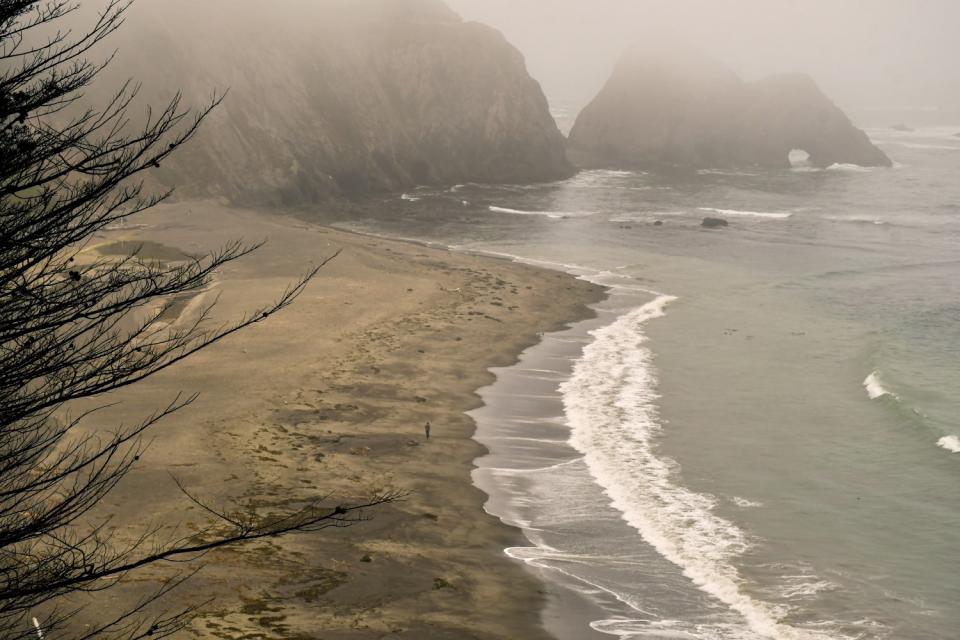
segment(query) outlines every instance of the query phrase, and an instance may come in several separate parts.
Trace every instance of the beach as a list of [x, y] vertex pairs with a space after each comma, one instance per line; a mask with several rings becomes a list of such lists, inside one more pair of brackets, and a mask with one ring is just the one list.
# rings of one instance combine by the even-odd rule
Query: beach
[[[204, 569], [162, 601], [167, 610], [209, 600], [186, 633], [199, 638], [282, 637], [345, 638], [547, 638], [540, 621], [548, 589], [502, 550], [521, 542], [521, 533], [484, 512], [485, 494], [471, 484], [471, 470], [484, 449], [472, 439], [475, 425], [465, 412], [480, 406], [477, 390], [494, 380], [487, 368], [508, 366], [543, 334], [590, 316], [588, 305], [603, 298], [603, 288], [556, 271], [310, 225], [291, 218], [226, 208], [208, 201], [162, 205], [97, 238], [87, 251], [112, 251], [142, 243], [160, 259], [207, 252], [236, 239], [268, 242], [254, 254], [227, 266], [207, 291], [178, 305], [171, 326], [187, 323], [215, 299], [214, 322], [234, 320], [273, 300], [306, 269], [339, 251], [292, 307], [109, 399], [121, 403], [101, 414], [98, 424], [135, 423], [164, 405], [181, 392], [202, 394], [192, 405], [154, 427], [149, 450], [97, 514], [111, 517], [117, 541], [155, 524], [161, 536], [186, 536], [203, 528], [207, 517], [178, 491], [174, 478], [208, 504], [270, 513], [307, 497], [326, 496], [330, 506], [359, 502], [381, 491], [403, 491], [403, 500], [371, 510], [369, 522], [216, 551], [197, 561]], [[128, 577], [109, 599], [118, 607], [155, 589], [161, 580], [187, 568], [178, 565], [154, 567]], [[429, 441], [423, 429], [428, 420], [432, 427]]]

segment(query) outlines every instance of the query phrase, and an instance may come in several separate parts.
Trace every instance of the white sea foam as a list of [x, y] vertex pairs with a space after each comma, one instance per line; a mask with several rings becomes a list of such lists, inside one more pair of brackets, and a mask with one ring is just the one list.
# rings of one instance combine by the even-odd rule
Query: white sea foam
[[596, 175], [609, 176], [617, 176], [621, 177], [628, 176], [637, 175], [637, 173], [633, 171], [625, 170], [602, 169], [600, 170], [593, 170], [589, 172]]
[[825, 219], [836, 222], [843, 222], [863, 224], [871, 224], [879, 226], [888, 224], [885, 221], [873, 218], [860, 216], [825, 216]]
[[421, 198], [405, 193], [401, 195], [401, 199], [405, 201], [412, 202], [416, 202], [421, 200]]
[[938, 446], [953, 453], [960, 453], [960, 436], [954, 435], [950, 435], [942, 438], [937, 442]]
[[615, 322], [591, 333], [595, 340], [584, 349], [583, 356], [576, 362], [570, 379], [560, 387], [571, 431], [570, 444], [583, 454], [591, 474], [629, 525], [665, 558], [679, 567], [696, 586], [742, 616], [749, 631], [776, 640], [794, 640], [830, 637], [819, 633], [795, 628], [780, 622], [784, 609], [755, 599], [741, 589], [742, 579], [732, 561], [749, 547], [745, 534], [730, 522], [713, 513], [716, 498], [691, 491], [679, 483], [677, 463], [658, 455], [657, 440], [662, 428], [656, 405], [656, 380], [652, 352], [645, 346], [644, 323], [665, 316], [667, 306], [677, 299], [668, 295], [658, 295], [654, 300], [618, 318]]
[[762, 502], [752, 501], [745, 498], [734, 496], [729, 499], [736, 505], [741, 508], [758, 508], [763, 506]]
[[583, 182], [591, 182], [611, 178], [618, 178], [642, 175], [646, 175], [646, 172], [640, 171], [605, 169], [593, 169], [581, 171], [569, 181], [574, 183]]
[[885, 396], [896, 397], [892, 393], [887, 390], [883, 385], [878, 371], [874, 371], [862, 382], [868, 396], [871, 400], [875, 400]]
[[792, 170], [797, 173], [807, 173], [834, 172], [863, 173], [873, 172], [873, 168], [847, 163], [835, 163], [825, 168], [821, 168], [813, 166], [801, 166], [793, 167]]
[[605, 280], [612, 279], [616, 281], [619, 280], [633, 280], [634, 276], [624, 273], [618, 273], [608, 270], [599, 271], [591, 277], [595, 280]]
[[521, 210], [496, 206], [489, 206], [488, 209], [494, 212], [507, 213], [519, 215], [531, 215], [544, 216], [555, 219], [559, 219], [584, 216], [593, 215], [593, 212], [571, 212], [549, 211], [535, 211]]
[[815, 597], [824, 592], [837, 590], [838, 585], [827, 580], [822, 580], [813, 575], [805, 574], [798, 575], [788, 575], [783, 577], [786, 584], [780, 591], [781, 596], [790, 600], [809, 598]]
[[698, 210], [712, 212], [729, 216], [738, 216], [753, 217], [773, 219], [787, 219], [791, 217], [792, 213], [746, 211], [741, 210], [706, 207], [700, 207]]
[[863, 173], [869, 173], [873, 171], [873, 168], [847, 163], [836, 163], [826, 168], [827, 171]]

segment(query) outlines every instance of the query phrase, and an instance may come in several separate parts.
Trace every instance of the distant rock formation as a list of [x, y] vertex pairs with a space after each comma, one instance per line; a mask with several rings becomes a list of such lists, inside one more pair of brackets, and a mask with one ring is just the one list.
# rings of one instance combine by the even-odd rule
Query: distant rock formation
[[288, 0], [283, 11], [271, 9], [234, 10], [242, 0], [165, 0], [161, 3], [138, 3], [127, 25], [109, 42], [121, 51], [106, 77], [98, 81], [100, 102], [121, 78], [133, 77], [143, 82], [142, 102], [158, 106], [182, 89], [189, 104], [202, 104], [216, 90], [230, 89], [226, 101], [209, 119], [195, 140], [172, 156], [153, 176], [165, 185], [176, 185], [179, 195], [224, 198], [240, 204], [307, 205], [330, 197], [404, 189], [420, 184], [439, 185], [472, 182], [540, 182], [569, 177], [574, 171], [539, 84], [528, 75], [522, 55], [495, 30], [481, 24], [465, 22], [438, 0]]
[[901, 123], [899, 124], [895, 124], [891, 126], [891, 129], [896, 131], [903, 132], [913, 132], [915, 129], [905, 124]]
[[702, 227], [710, 229], [721, 228], [729, 226], [729, 224], [727, 220], [721, 218], [709, 217], [705, 217], [701, 224]]
[[892, 161], [821, 92], [812, 79], [804, 75], [780, 75], [747, 84], [719, 63], [689, 51], [654, 52], [638, 48], [622, 58], [603, 90], [579, 116], [569, 136], [568, 155], [579, 167], [636, 168], [677, 167], [700, 168], [763, 167], [788, 168], [791, 150], [806, 150], [811, 166], [824, 168], [838, 163], [868, 166], [890, 166]]

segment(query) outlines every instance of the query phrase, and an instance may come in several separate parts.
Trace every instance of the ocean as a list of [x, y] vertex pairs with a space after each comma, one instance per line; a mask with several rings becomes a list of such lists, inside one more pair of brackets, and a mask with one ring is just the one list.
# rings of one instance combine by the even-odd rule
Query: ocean
[[[322, 215], [325, 222], [353, 230], [427, 242], [559, 269], [610, 287], [610, 298], [596, 306], [597, 317], [545, 336], [515, 366], [496, 370], [497, 382], [481, 391], [486, 406], [472, 413], [489, 454], [476, 462], [475, 482], [490, 495], [487, 511], [523, 529], [530, 545], [504, 551], [539, 572], [557, 596], [544, 621], [561, 640], [592, 638], [801, 639], [947, 639], [960, 637], [960, 161], [960, 127], [930, 118], [913, 131], [896, 131], [881, 120], [867, 132], [897, 163], [891, 170], [836, 166], [826, 170], [712, 171], [668, 175], [623, 171], [586, 171], [569, 180], [541, 185], [461, 185], [448, 189], [423, 188]], [[708, 231], [699, 225], [705, 216], [726, 218], [730, 227]]]

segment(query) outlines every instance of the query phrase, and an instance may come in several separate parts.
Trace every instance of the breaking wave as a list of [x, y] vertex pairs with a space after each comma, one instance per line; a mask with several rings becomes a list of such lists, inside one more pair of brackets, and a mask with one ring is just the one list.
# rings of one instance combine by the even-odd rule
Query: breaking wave
[[861, 173], [869, 173], [873, 171], [872, 168], [854, 164], [844, 163], [836, 163], [831, 165], [824, 170], [828, 171]]
[[847, 163], [836, 163], [824, 168], [809, 166], [794, 166], [791, 170], [796, 173], [809, 173], [832, 172], [865, 173], [873, 172], [873, 168]]
[[942, 438], [938, 441], [937, 445], [942, 448], [953, 453], [960, 453], [960, 436], [954, 435], [950, 435]]
[[732, 561], [750, 548], [744, 532], [713, 512], [716, 498], [689, 490], [678, 482], [676, 462], [658, 455], [657, 439], [662, 429], [657, 408], [657, 379], [643, 327], [648, 321], [665, 316], [667, 306], [677, 298], [660, 294], [656, 299], [624, 315], [611, 324], [593, 332], [594, 341], [586, 347], [569, 380], [559, 388], [571, 430], [570, 444], [583, 454], [591, 474], [625, 520], [662, 556], [674, 564], [700, 589], [742, 616], [752, 633], [779, 640], [796, 640], [829, 637], [816, 632], [804, 630], [782, 623], [783, 609], [751, 597], [740, 588], [743, 581]]
[[493, 212], [506, 213], [520, 215], [530, 215], [543, 216], [555, 219], [561, 219], [573, 217], [579, 217], [593, 215], [593, 212], [571, 212], [549, 211], [529, 211], [496, 206], [489, 206], [488, 209]]
[[742, 210], [705, 207], [700, 207], [698, 210], [712, 212], [729, 216], [741, 216], [774, 219], [787, 219], [791, 217], [793, 213], [746, 211]]
[[893, 394], [882, 385], [879, 372], [874, 371], [862, 382], [868, 396], [871, 400], [875, 400], [885, 396], [897, 397]]

